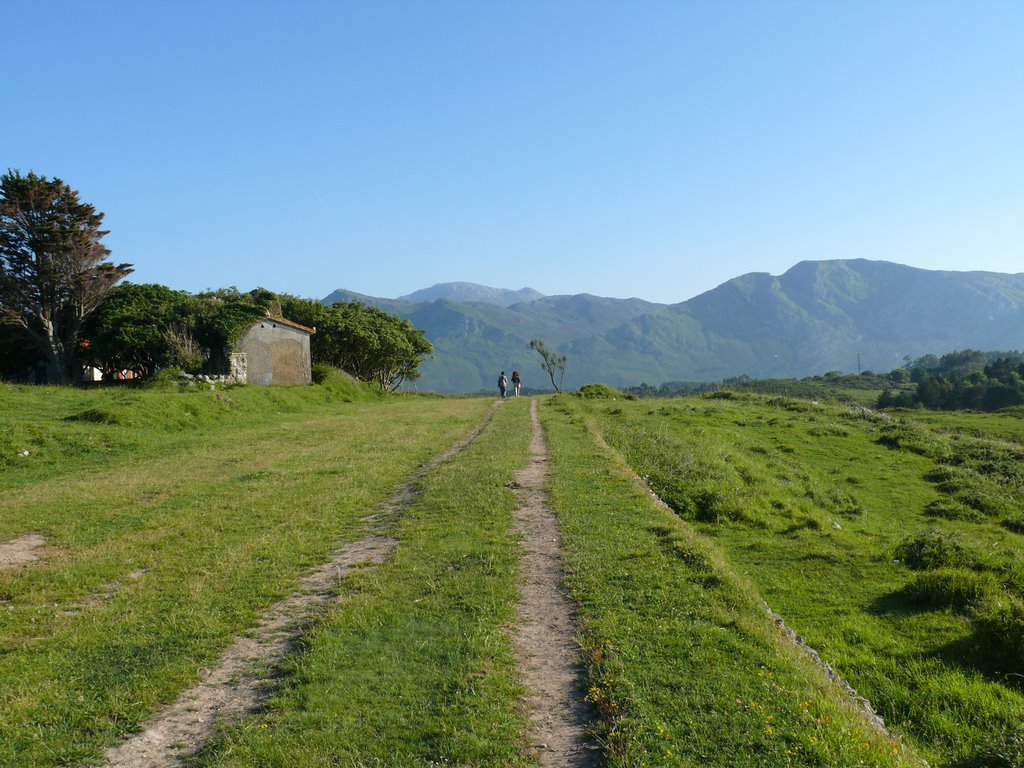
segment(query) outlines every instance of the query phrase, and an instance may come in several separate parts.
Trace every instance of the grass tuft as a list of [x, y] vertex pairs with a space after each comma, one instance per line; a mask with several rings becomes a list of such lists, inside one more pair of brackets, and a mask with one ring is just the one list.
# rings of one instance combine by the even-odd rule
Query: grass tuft
[[984, 601], [998, 595], [1000, 591], [998, 582], [991, 573], [951, 568], [942, 568], [919, 573], [905, 589], [906, 599], [912, 603], [924, 605], [933, 608], [948, 608], [962, 611], [976, 607]]
[[957, 535], [932, 528], [913, 535], [900, 542], [895, 548], [893, 553], [895, 558], [908, 567], [914, 570], [933, 570], [941, 568], [953, 568], [968, 567], [976, 562], [959, 542]]
[[934, 499], [927, 504], [924, 510], [925, 516], [953, 521], [972, 522], [981, 522], [986, 519], [984, 515], [954, 499], [946, 498]]
[[1006, 727], [997, 734], [989, 738], [975, 754], [956, 764], [955, 768], [1021, 768], [1024, 764], [1024, 723]]
[[1005, 595], [985, 602], [971, 619], [976, 631], [976, 639], [981, 647], [986, 647], [989, 654], [997, 658], [1002, 658], [1002, 666], [1019, 669], [1024, 660], [1024, 604], [1021, 600]]

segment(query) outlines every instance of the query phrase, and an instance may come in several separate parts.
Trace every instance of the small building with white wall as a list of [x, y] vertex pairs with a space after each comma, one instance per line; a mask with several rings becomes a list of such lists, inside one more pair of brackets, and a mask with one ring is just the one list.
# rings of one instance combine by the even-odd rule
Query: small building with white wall
[[298, 385], [311, 383], [311, 364], [310, 339], [316, 330], [284, 319], [269, 316], [254, 323], [242, 336], [229, 354], [229, 379], [256, 385]]

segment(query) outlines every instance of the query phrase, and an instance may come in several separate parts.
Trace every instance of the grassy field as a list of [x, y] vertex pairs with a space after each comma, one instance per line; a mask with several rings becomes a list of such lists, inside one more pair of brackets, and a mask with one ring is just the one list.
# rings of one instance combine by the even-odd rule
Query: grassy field
[[[962, 418], [952, 431], [932, 416], [917, 420], [871, 418], [842, 407], [792, 399], [723, 394], [712, 398], [641, 402], [565, 400], [548, 419], [556, 435], [566, 422], [598, 434], [672, 506], [683, 526], [643, 523], [643, 565], [622, 574], [632, 585], [642, 575], [658, 595], [640, 601], [644, 610], [674, 582], [699, 582], [702, 568], [751, 601], [743, 615], [757, 626], [756, 597], [763, 598], [878, 710], [914, 751], [938, 766], [1019, 766], [1024, 758], [1024, 646], [1021, 498], [1021, 444], [1008, 439], [1005, 424], [994, 437], [979, 418], [969, 429]], [[691, 693], [724, 721], [717, 733], [735, 732], [736, 748], [752, 731], [739, 704], [729, 713], [727, 702], [754, 699], [752, 648], [745, 650], [737, 687], [697, 686]], [[691, 642], [718, 662], [743, 634], [732, 630], [738, 610], [705, 621], [730, 630]], [[651, 548], [655, 536], [682, 548], [681, 560], [697, 569], [661, 564]], [[602, 524], [583, 523], [575, 557], [594, 557]], [[620, 668], [631, 657], [620, 648], [633, 642], [615, 635], [625, 620], [595, 632], [614, 649]], [[626, 674], [629, 688], [651, 693], [649, 662]], [[811, 746], [797, 719], [787, 727], [790, 751], [802, 754]], [[649, 733], [635, 728], [623, 738], [625, 755], [633, 743], [650, 755]], [[689, 740], [695, 726], [678, 718], [667, 729], [677, 744]], [[586, 501], [589, 491], [559, 502], [561, 514], [572, 517]], [[567, 488], [578, 482], [580, 467], [571, 465], [560, 474]], [[791, 697], [777, 693], [766, 698], [793, 715]], [[627, 695], [620, 706], [625, 711], [649, 707]], [[629, 526], [618, 536], [607, 536], [608, 546], [621, 547]], [[693, 670], [703, 685], [711, 662]], [[668, 632], [666, 642], [680, 638], [678, 629]], [[759, 764], [753, 755], [734, 764]], [[839, 750], [844, 756], [856, 753], [849, 744]], [[785, 729], [770, 726], [774, 738]], [[772, 710], [775, 723], [785, 714]], [[715, 606], [711, 597], [696, 602]]]
[[0, 572], [0, 764], [8, 766], [65, 765], [96, 760], [100, 746], [137, 727], [161, 702], [170, 701], [217, 657], [233, 636], [251, 626], [260, 610], [287, 593], [302, 570], [325, 560], [332, 545], [366, 535], [361, 519], [417, 467], [447, 447], [481, 418], [488, 401], [403, 398], [380, 401], [344, 385], [277, 391], [243, 387], [222, 391], [169, 392], [28, 390], [0, 387], [5, 465], [0, 485], [0, 542], [34, 532], [46, 540], [39, 566]]
[[[34, 533], [46, 541], [35, 564], [0, 571], [0, 766], [86, 765], [172, 700], [335, 546], [367, 536], [366, 516], [422, 466], [482, 422], [487, 427], [467, 449], [422, 477], [414, 500], [398, 518], [372, 524], [399, 542], [391, 560], [350, 573], [336, 586], [337, 600], [317, 617], [282, 664], [267, 708], [222, 728], [192, 764], [199, 766], [529, 766], [520, 685], [510, 642], [520, 555], [511, 524], [513, 472], [527, 462], [528, 400], [512, 400], [493, 412], [491, 398], [380, 397], [340, 379], [325, 385], [295, 389], [91, 390], [0, 388], [0, 544]], [[840, 406], [784, 397], [719, 393], [713, 397], [647, 401], [545, 397], [541, 411], [550, 450], [550, 499], [562, 523], [569, 591], [578, 604], [594, 726], [608, 766], [912, 766], [1018, 768], [1024, 764], [1024, 594], [1023, 445], [1017, 416], [906, 414], [886, 420]], [[854, 703], [770, 619], [763, 600], [883, 714], [894, 736], [874, 730]], [[672, 507], [656, 504], [637, 475]]]

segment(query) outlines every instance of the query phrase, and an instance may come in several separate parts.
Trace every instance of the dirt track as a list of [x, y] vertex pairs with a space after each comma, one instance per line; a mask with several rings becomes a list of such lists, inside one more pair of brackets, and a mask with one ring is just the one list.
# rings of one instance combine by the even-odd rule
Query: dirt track
[[330, 590], [337, 580], [354, 569], [379, 565], [390, 557], [399, 542], [383, 534], [385, 528], [405, 509], [415, 496], [417, 484], [425, 475], [466, 448], [486, 427], [494, 413], [493, 407], [483, 421], [446, 451], [422, 467], [376, 511], [362, 520], [372, 532], [362, 540], [344, 545], [335, 551], [329, 561], [305, 575], [289, 597], [265, 611], [253, 631], [235, 639], [214, 668], [206, 670], [201, 681], [181, 694], [177, 700], [144, 725], [142, 730], [121, 744], [106, 751], [105, 759], [111, 768], [173, 768], [203, 748], [211, 738], [216, 723], [232, 720], [257, 710], [272, 693], [274, 668], [295, 644], [304, 628], [327, 602], [338, 599]]
[[516, 482], [521, 506], [514, 514], [516, 530], [521, 537], [524, 551], [518, 609], [519, 619], [515, 640], [525, 684], [529, 692], [525, 701], [531, 720], [531, 748], [538, 756], [542, 766], [584, 768], [598, 765], [596, 747], [589, 738], [587, 727], [591, 715], [583, 700], [584, 672], [580, 664], [574, 612], [562, 589], [563, 573], [559, 531], [556, 517], [546, 503], [547, 451], [537, 413], [537, 400], [531, 402], [532, 434], [529, 465], [517, 474]]

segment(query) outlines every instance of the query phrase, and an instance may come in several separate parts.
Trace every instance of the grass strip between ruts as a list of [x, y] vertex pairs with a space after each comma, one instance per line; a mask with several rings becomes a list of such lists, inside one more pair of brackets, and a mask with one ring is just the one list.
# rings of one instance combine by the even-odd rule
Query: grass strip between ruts
[[380, 566], [358, 571], [342, 580], [339, 601], [305, 638], [302, 651], [286, 662], [282, 687], [265, 712], [226, 729], [199, 762], [209, 766], [316, 766], [349, 767], [457, 765], [487, 767], [535, 765], [524, 753], [525, 719], [508, 627], [515, 619], [518, 548], [510, 517], [517, 501], [510, 487], [516, 469], [525, 465], [530, 430], [527, 399], [506, 402], [474, 444], [421, 480], [421, 492], [390, 532], [400, 541], [392, 559]]
[[872, 730], [826, 677], [790, 646], [773, 626], [752, 587], [732, 573], [712, 543], [648, 496], [615, 453], [594, 436], [577, 401], [563, 395], [547, 402], [541, 413], [549, 438], [552, 503], [562, 522], [569, 588], [580, 607], [583, 643], [590, 667], [589, 698], [600, 710], [608, 765], [635, 768], [646, 766], [891, 766], [917, 764], [905, 748]]

